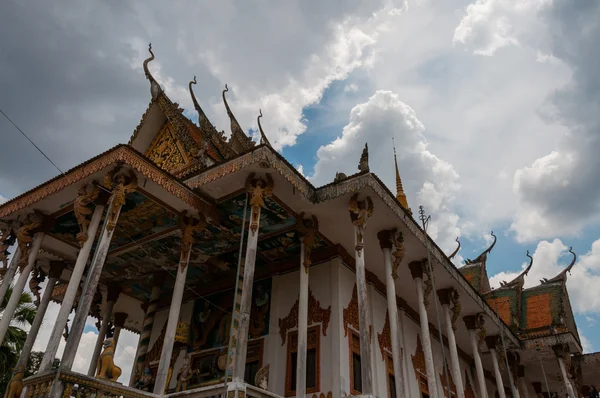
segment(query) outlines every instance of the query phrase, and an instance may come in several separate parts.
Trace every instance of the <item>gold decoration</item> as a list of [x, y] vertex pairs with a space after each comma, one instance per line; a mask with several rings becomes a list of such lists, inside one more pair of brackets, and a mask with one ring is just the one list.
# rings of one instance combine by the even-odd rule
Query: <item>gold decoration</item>
[[118, 174], [122, 166], [118, 166], [108, 172], [104, 179], [104, 184], [107, 189], [112, 189], [112, 201], [110, 205], [110, 214], [108, 214], [108, 220], [106, 228], [109, 231], [113, 231], [116, 226], [117, 219], [121, 208], [126, 202], [126, 195], [136, 190], [138, 185], [137, 177], [134, 172], [130, 168], [128, 177], [122, 174]]
[[62, 397], [65, 398], [70, 398], [72, 393], [73, 388], [73, 384], [71, 383], [66, 383], [64, 389]]
[[250, 200], [251, 212], [252, 216], [250, 226], [253, 233], [257, 231], [259, 226], [260, 210], [262, 208], [266, 208], [264, 198], [272, 195], [273, 191], [274, 182], [272, 178], [269, 174], [265, 174], [265, 178], [259, 177], [255, 179], [255, 173], [251, 173], [246, 180], [246, 187], [251, 196]]
[[29, 215], [25, 220], [24, 225], [18, 230], [17, 235], [18, 248], [19, 248], [21, 255], [19, 265], [21, 272], [27, 265], [29, 260], [30, 246], [33, 241], [34, 235], [42, 224], [43, 218], [40, 213], [34, 212]]
[[485, 319], [482, 313], [475, 315], [475, 323], [476, 329], [479, 331], [477, 332], [478, 338], [478, 346], [482, 346], [480, 345], [484, 342], [486, 335], [486, 331], [484, 326], [485, 324]]
[[202, 231], [206, 228], [207, 224], [205, 217], [202, 213], [199, 214], [199, 218], [194, 218], [187, 215], [187, 211], [184, 211], [181, 215], [179, 221], [180, 228], [182, 232], [181, 243], [180, 265], [183, 271], [185, 270], [189, 261], [189, 256], [194, 239], [194, 233]]
[[392, 276], [395, 281], [398, 277], [398, 270], [403, 259], [405, 254], [404, 239], [403, 233], [401, 232], [396, 233], [395, 230], [392, 234], [392, 241], [394, 246], [394, 250], [392, 251], [393, 261], [393, 265]]
[[76, 236], [81, 248], [88, 238], [87, 230], [90, 222], [87, 218], [94, 212], [87, 206], [99, 197], [100, 189], [94, 185], [90, 191], [86, 185], [82, 185], [78, 191], [78, 195], [74, 202], [73, 209], [80, 231]]
[[4, 398], [20, 398], [21, 394], [23, 390], [23, 380], [25, 371], [24, 366], [19, 366], [13, 370], [13, 375], [7, 387], [7, 392]]
[[254, 382], [255, 386], [256, 386], [266, 391], [268, 390], [268, 384], [269, 374], [270, 364], [266, 364], [266, 365], [260, 368], [257, 372], [255, 376]]
[[185, 155], [185, 152], [179, 140], [176, 138], [171, 130], [169, 120], [162, 127], [154, 139], [147, 151], [146, 156], [162, 169], [172, 173], [185, 166], [189, 161]]
[[8, 250], [12, 243], [14, 236], [12, 229], [7, 225], [2, 225], [0, 228], [0, 235], [1, 233], [0, 242], [0, 260], [3, 264], [3, 268], [8, 268]]
[[390, 326], [389, 315], [389, 311], [386, 310], [385, 322], [383, 327], [382, 332], [377, 334], [381, 353], [383, 361], [386, 357], [386, 349], [388, 352], [392, 352], [391, 331]]
[[97, 370], [96, 378], [101, 379], [107, 379], [111, 381], [116, 381], [122, 373], [121, 368], [120, 368], [114, 364], [114, 360], [115, 342], [112, 338], [108, 338], [110, 339], [105, 340], [103, 344], [104, 349], [98, 359]]
[[358, 309], [357, 287], [355, 283], [354, 285], [351, 299], [347, 307], [343, 309], [343, 321], [345, 336], [349, 335], [348, 334], [348, 326], [351, 326], [355, 328], [355, 330], [360, 330], [359, 322]]
[[374, 207], [373, 203], [370, 197], [367, 196], [365, 200], [361, 201], [358, 200], [358, 193], [355, 193], [351, 198], [348, 207], [350, 214], [351, 220], [356, 229], [356, 245], [355, 249], [358, 255], [361, 256], [364, 245], [363, 240], [363, 236], [368, 218], [372, 216]]
[[430, 304], [430, 297], [433, 287], [433, 275], [431, 267], [428, 264], [428, 262], [425, 258], [422, 262], [422, 267], [424, 272], [423, 274], [428, 277], [422, 281], [425, 285], [424, 294], [424, 303], [426, 307]]
[[429, 391], [427, 374], [426, 367], [425, 356], [422, 345], [420, 336], [421, 335], [417, 334], [417, 344], [415, 354], [411, 355], [414, 371], [419, 388], [420, 392], [425, 394], [429, 397]]
[[303, 246], [304, 252], [304, 260], [303, 264], [305, 272], [308, 272], [308, 269], [312, 263], [310, 257], [312, 250], [315, 245], [315, 239], [319, 226], [318, 220], [314, 214], [311, 218], [305, 219], [304, 216], [305, 212], [302, 212], [296, 220], [296, 227], [300, 234]]
[[[323, 327], [323, 336], [326, 336], [326, 334], [331, 315], [331, 305], [326, 309], [322, 308], [319, 300], [314, 297], [310, 288], [309, 287], [308, 304], [308, 314], [307, 325], [309, 326], [317, 322], [321, 322]], [[288, 330], [294, 328], [298, 325], [299, 298], [292, 307], [289, 314], [284, 318], [279, 318], [279, 323], [280, 335], [282, 339], [282, 347], [286, 342], [286, 338]]]
[[450, 300], [452, 305], [451, 309], [452, 313], [451, 324], [453, 330], [456, 331], [457, 329], [456, 321], [460, 315], [461, 309], [461, 304], [459, 299], [460, 297], [458, 292], [456, 289], [452, 289], [452, 291], [450, 294]]
[[43, 289], [38, 285], [44, 281], [45, 277], [42, 271], [38, 267], [34, 267], [31, 273], [31, 276], [29, 282], [29, 286], [30, 290], [36, 298], [34, 301], [34, 306], [38, 307], [41, 301], [41, 297], [40, 292]]
[[213, 218], [218, 218], [218, 214], [213, 204], [199, 197], [191, 189], [174, 179], [140, 154], [127, 145], [120, 145], [107, 152], [77, 167], [71, 171], [36, 188], [0, 206], [0, 218], [5, 217], [19, 210], [29, 206], [85, 178], [90, 176], [103, 169], [116, 163], [126, 163], [152, 181], [187, 204]]

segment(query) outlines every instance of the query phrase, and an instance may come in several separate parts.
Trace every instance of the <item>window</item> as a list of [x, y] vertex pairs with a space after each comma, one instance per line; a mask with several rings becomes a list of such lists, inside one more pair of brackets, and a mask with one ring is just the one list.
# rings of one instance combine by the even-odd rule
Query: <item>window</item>
[[[319, 359], [320, 337], [320, 326], [316, 326], [308, 329], [307, 342], [306, 380], [306, 393], [317, 393], [320, 389], [320, 372]], [[288, 348], [285, 396], [295, 396], [296, 390], [297, 355], [298, 339], [297, 331], [293, 331], [288, 333]]]
[[351, 378], [350, 382], [351, 386], [351, 393], [354, 395], [359, 395], [362, 391], [362, 382], [361, 367], [360, 344], [360, 338], [358, 334], [351, 329], [349, 335], [350, 359], [350, 367], [351, 365], [350, 374]]
[[388, 398], [396, 398], [396, 383], [394, 371], [393, 357], [388, 353], [386, 352], [385, 362], [386, 368], [387, 379], [388, 389]]
[[247, 353], [244, 376], [244, 381], [249, 384], [254, 385], [255, 379], [256, 374], [262, 366], [263, 346], [263, 338], [248, 342]]

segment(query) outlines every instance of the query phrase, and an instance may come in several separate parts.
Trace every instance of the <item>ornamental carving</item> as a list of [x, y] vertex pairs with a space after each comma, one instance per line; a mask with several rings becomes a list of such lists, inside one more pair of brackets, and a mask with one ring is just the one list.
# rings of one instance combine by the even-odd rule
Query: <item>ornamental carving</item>
[[395, 281], [398, 277], [398, 270], [403, 259], [405, 254], [404, 237], [402, 232], [395, 233], [395, 229], [392, 235], [392, 239], [394, 247], [394, 250], [392, 251], [393, 261], [392, 276]]
[[423, 260], [422, 263], [425, 279], [424, 277], [423, 283], [425, 287], [424, 292], [424, 303], [427, 308], [430, 303], [430, 298], [433, 287], [433, 280], [432, 265], [430, 266], [427, 260]]
[[[308, 304], [308, 316], [307, 325], [309, 326], [317, 322], [321, 322], [322, 326], [323, 336], [326, 336], [327, 329], [330, 321], [331, 313], [331, 305], [326, 309], [322, 308], [319, 300], [316, 300], [312, 293], [311, 289], [309, 287]], [[286, 338], [289, 330], [298, 326], [299, 298], [292, 307], [289, 314], [284, 318], [280, 318], [278, 322], [279, 322], [280, 335], [282, 340], [282, 347], [286, 342]]]
[[308, 272], [308, 269], [312, 263], [310, 257], [313, 247], [314, 249], [316, 235], [318, 231], [319, 226], [318, 219], [314, 215], [310, 218], [304, 218], [304, 212], [302, 212], [296, 220], [296, 227], [300, 234], [302, 243], [303, 244], [304, 258], [303, 264], [305, 272]]
[[382, 333], [377, 334], [379, 344], [382, 357], [382, 360], [385, 360], [386, 356], [386, 351], [391, 353], [392, 351], [391, 333], [389, 317], [389, 311], [386, 311], [385, 321], [383, 326]]
[[363, 247], [364, 247], [363, 236], [368, 219], [372, 216], [374, 207], [373, 203], [371, 198], [367, 196], [365, 200], [361, 201], [358, 200], [358, 193], [355, 193], [351, 198], [348, 207], [350, 214], [351, 221], [355, 227], [356, 235], [356, 245], [355, 249], [358, 256], [361, 256]]
[[420, 334], [417, 334], [417, 344], [415, 354], [411, 356], [412, 361], [415, 374], [417, 378], [417, 383], [420, 383], [420, 378], [427, 375], [425, 357], [420, 336]]
[[478, 342], [478, 346], [479, 348], [484, 341], [486, 336], [485, 323], [485, 319], [482, 313], [475, 315], [475, 329], [477, 330]]
[[41, 302], [41, 295], [40, 293], [42, 289], [40, 285], [45, 279], [45, 275], [39, 267], [40, 266], [35, 266], [31, 273], [31, 276], [29, 282], [29, 286], [30, 290], [35, 297], [34, 304], [37, 309]]
[[104, 185], [107, 189], [112, 190], [112, 201], [110, 205], [106, 229], [109, 231], [113, 231], [116, 226], [119, 213], [121, 208], [126, 202], [126, 195], [136, 190], [138, 183], [137, 178], [133, 170], [129, 169], [129, 175], [119, 174], [121, 170], [121, 166], [119, 165], [107, 173], [104, 179]]
[[81, 248], [88, 238], [87, 232], [90, 221], [88, 218], [94, 212], [87, 206], [98, 198], [100, 191], [100, 189], [95, 185], [89, 190], [87, 184], [81, 186], [78, 191], [78, 194], [74, 202], [73, 209], [80, 231], [76, 236], [76, 238], [80, 245]]
[[[455, 397], [457, 392], [455, 383], [449, 367], [446, 361], [446, 371], [442, 371], [439, 375], [441, 383], [441, 388], [443, 391], [445, 397], [448, 398]], [[448, 389], [448, 383], [450, 388], [450, 395]], [[446, 374], [448, 374], [448, 379], [446, 378]]]
[[260, 212], [261, 208], [266, 208], [264, 200], [267, 197], [271, 196], [273, 192], [274, 182], [270, 174], [265, 174], [265, 178], [260, 177], [256, 178], [255, 173], [251, 173], [246, 180], [246, 188], [250, 196], [251, 215], [250, 228], [253, 234], [258, 230], [260, 219]]
[[452, 328], [456, 333], [457, 328], [456, 321], [457, 321], [461, 311], [460, 295], [456, 289], [452, 289], [451, 293], [450, 294], [451, 310], [452, 314], [451, 323]]
[[[343, 309], [343, 323], [345, 335], [346, 337], [348, 334], [348, 327], [351, 326], [355, 331], [360, 331], [358, 309], [358, 301], [357, 288], [356, 284], [354, 284], [352, 296], [350, 301], [347, 307]], [[372, 339], [373, 331], [372, 325], [369, 325], [369, 339]]]
[[165, 123], [146, 152], [146, 156], [162, 169], [172, 173], [186, 165], [189, 161], [184, 154], [185, 152], [180, 143], [171, 130], [169, 122], [165, 122]]
[[0, 261], [2, 262], [3, 268], [8, 268], [8, 255], [10, 254], [8, 251], [9, 247], [13, 245], [15, 241], [16, 237], [11, 227], [7, 225], [2, 225], [0, 228]]
[[179, 225], [182, 234], [181, 239], [181, 245], [180, 264], [181, 270], [185, 270], [189, 261], [189, 257], [192, 245], [194, 242], [194, 236], [195, 232], [203, 231], [207, 225], [206, 219], [202, 213], [199, 214], [199, 218], [189, 217], [187, 211], [184, 211], [179, 218]]
[[42, 224], [43, 220], [42, 214], [37, 211], [28, 215], [23, 224], [17, 233], [17, 239], [18, 245], [21, 255], [19, 265], [21, 273], [28, 263], [30, 251], [30, 247], [33, 241], [35, 234]]

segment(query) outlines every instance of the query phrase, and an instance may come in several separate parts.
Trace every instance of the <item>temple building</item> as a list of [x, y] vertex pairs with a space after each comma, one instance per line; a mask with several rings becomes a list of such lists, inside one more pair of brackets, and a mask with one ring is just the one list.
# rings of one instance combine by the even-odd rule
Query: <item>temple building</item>
[[[583, 354], [565, 283], [577, 257], [560, 275], [527, 289], [523, 282], [534, 261], [515, 279], [491, 290], [485, 264], [496, 242], [476, 258], [457, 268], [452, 261], [459, 249], [447, 256], [426, 233], [423, 209], [410, 210], [397, 166], [395, 195], [369, 170], [368, 147], [364, 149], [355, 175], [337, 173], [330, 184], [316, 188], [272, 147], [258, 119], [260, 142], [255, 143], [238, 123], [223, 91], [223, 101], [230, 120], [230, 135], [216, 129], [194, 97], [195, 78], [188, 85], [198, 117], [198, 125], [187, 118], [148, 71], [148, 63], [155, 59], [151, 49], [143, 68], [150, 83], [151, 101], [128, 144], [119, 145], [0, 206], [2, 259], [0, 301], [11, 286], [20, 294], [27, 283], [36, 297], [37, 313], [6, 394], [8, 398], [120, 396], [137, 398], [162, 396], [275, 398], [282, 397], [339, 398], [353, 396], [400, 398], [582, 397], [594, 382], [600, 354]], [[50, 300], [61, 305], [38, 374], [24, 379], [24, 369]], [[71, 370], [88, 316], [97, 319], [98, 339], [86, 374]], [[124, 328], [140, 335], [130, 380], [124, 380], [114, 354], [120, 350], [119, 335]], [[5, 337], [19, 294], [13, 294], [0, 321], [0, 342]], [[67, 340], [58, 370], [51, 367], [62, 339]], [[16, 248], [9, 262], [6, 252], [12, 244]]]

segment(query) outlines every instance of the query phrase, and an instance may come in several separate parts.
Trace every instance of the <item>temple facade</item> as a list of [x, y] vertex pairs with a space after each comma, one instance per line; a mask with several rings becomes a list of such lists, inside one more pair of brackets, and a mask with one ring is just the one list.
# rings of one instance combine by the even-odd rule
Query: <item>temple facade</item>
[[[120, 396], [125, 397], [189, 396], [340, 398], [349, 396], [477, 398], [585, 397], [596, 376], [600, 354], [583, 354], [565, 282], [577, 258], [558, 276], [526, 289], [523, 282], [534, 261], [516, 278], [492, 290], [485, 267], [495, 242], [476, 258], [457, 268], [452, 261], [461, 246], [447, 256], [427, 234], [424, 214], [409, 207], [396, 163], [396, 194], [392, 193], [369, 168], [368, 147], [364, 149], [355, 175], [336, 174], [331, 184], [316, 188], [272, 147], [258, 119], [260, 142], [256, 144], [241, 127], [227, 103], [227, 85], [222, 98], [231, 123], [228, 137], [213, 126], [192, 93], [196, 78], [188, 85], [198, 117], [197, 125], [164, 92], [147, 67], [154, 58], [152, 48], [143, 68], [150, 83], [151, 101], [128, 144], [119, 145], [0, 206], [1, 301], [11, 286], [19, 294], [28, 282], [38, 310], [6, 394], [8, 398]], [[50, 300], [61, 305], [38, 374], [24, 379], [24, 369]], [[88, 316], [97, 318], [98, 339], [86, 374], [71, 370]], [[123, 328], [141, 335], [130, 376], [126, 381], [114, 356]], [[0, 321], [0, 341], [4, 339], [19, 295], [13, 294]], [[62, 339], [67, 341], [58, 370], [51, 367]], [[8, 261], [9, 247], [15, 252]]]

